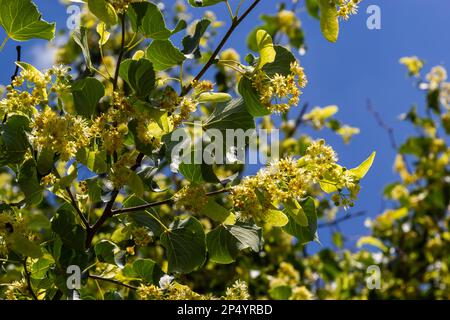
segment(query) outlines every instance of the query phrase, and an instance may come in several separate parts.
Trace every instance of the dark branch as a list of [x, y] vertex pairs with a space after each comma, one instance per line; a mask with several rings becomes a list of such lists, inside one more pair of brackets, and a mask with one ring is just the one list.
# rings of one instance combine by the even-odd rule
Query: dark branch
[[102, 281], [108, 282], [125, 287], [133, 290], [137, 290], [139, 288], [119, 281], [114, 279], [106, 278], [96, 275], [89, 275], [89, 278]]
[[115, 71], [113, 83], [113, 91], [116, 91], [117, 89], [119, 75], [120, 65], [122, 61], [125, 51], [125, 42], [126, 26], [125, 15], [123, 14], [120, 16], [121, 20], [121, 27], [122, 31], [121, 42], [121, 46]]
[[230, 27], [221, 41], [217, 47], [212, 54], [208, 61], [200, 71], [191, 83], [182, 90], [180, 96], [184, 96], [192, 90], [193, 86], [193, 82], [199, 81], [204, 75], [207, 71], [215, 62], [218, 55], [232, 34], [235, 30], [241, 23], [251, 12], [258, 4], [262, 0], [255, 0], [249, 8], [243, 13], [241, 17], [234, 19]]
[[[14, 73], [11, 77], [11, 83], [13, 82], [18, 75], [19, 70], [19, 66], [16, 64], [15, 70]], [[17, 56], [17, 57], [16, 61], [19, 62], [21, 61], [21, 46], [19, 45], [20, 46], [16, 46]]]
[[[107, 219], [113, 216], [113, 207], [117, 197], [121, 191], [118, 189], [114, 189], [111, 194], [111, 198], [106, 205], [102, 215], [95, 224], [95, 225], [88, 229], [86, 240], [86, 248], [89, 248], [92, 242], [94, 236], [97, 232], [103, 225]], [[134, 165], [130, 169], [134, 171], [140, 166], [145, 155], [141, 152], [137, 157]]]
[[366, 213], [365, 211], [361, 211], [353, 214], [349, 214], [345, 216], [334, 220], [329, 222], [319, 224], [318, 227], [318, 228], [322, 228], [336, 226], [345, 221], [349, 220], [365, 215]]
[[[128, 213], [133, 212], [144, 210], [151, 207], [154, 207], [173, 203], [174, 200], [171, 198], [164, 200], [150, 203], [138, 206], [126, 208], [117, 209], [112, 211], [112, 215], [124, 214]], [[224, 193], [230, 192], [230, 189], [226, 188], [228, 189], [223, 189], [207, 193], [206, 192], [206, 196], [212, 196]]]
[[31, 295], [32, 296], [34, 300], [38, 300], [38, 299], [35, 293], [32, 288], [31, 279], [31, 275], [27, 268], [27, 258], [26, 256], [23, 262], [24, 272], [27, 285], [28, 290]]

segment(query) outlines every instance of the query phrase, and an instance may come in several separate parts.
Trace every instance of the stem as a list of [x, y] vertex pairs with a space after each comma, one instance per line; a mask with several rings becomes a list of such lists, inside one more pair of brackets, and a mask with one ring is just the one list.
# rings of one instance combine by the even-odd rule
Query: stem
[[[16, 46], [17, 57], [16, 62], [20, 62], [21, 60], [21, 48], [23, 48], [19, 45], [20, 46]], [[17, 76], [19, 72], [19, 67], [16, 63], [16, 67], [14, 73], [11, 77], [11, 85]]]
[[240, 24], [251, 12], [259, 3], [262, 0], [255, 0], [250, 7], [246, 10], [242, 16], [238, 18], [234, 17], [233, 21], [230, 27], [226, 33], [224, 37], [216, 48], [208, 61], [194, 79], [188, 86], [183, 89], [180, 96], [184, 96], [191, 91], [193, 87], [192, 83], [200, 80], [211, 66], [215, 63], [216, 58], [230, 37], [234, 31]]
[[78, 215], [82, 221], [86, 229], [90, 229], [90, 227], [89, 223], [84, 215], [81, 211], [76, 201], [76, 200], [69, 187], [67, 187], [66, 190], [68, 194], [71, 201], [72, 206], [74, 207]]
[[31, 275], [27, 268], [27, 261], [28, 257], [25, 257], [24, 262], [23, 260], [23, 265], [24, 269], [25, 277], [27, 283], [27, 287], [29, 292], [33, 298], [34, 300], [38, 300], [38, 299], [32, 288], [31, 281]]
[[[151, 207], [162, 206], [160, 205], [170, 204], [174, 202], [173, 198], [163, 200], [138, 206], [133, 207], [123, 208], [115, 210], [112, 211], [112, 215], [124, 214], [128, 213], [133, 212], [144, 210]], [[212, 196], [224, 193], [226, 193], [230, 192], [230, 188], [227, 188], [223, 189], [207, 193], [206, 192], [206, 196]]]
[[354, 214], [349, 214], [345, 216], [338, 219], [336, 219], [330, 222], [323, 223], [318, 225], [318, 228], [323, 228], [327, 227], [336, 226], [343, 222], [351, 219], [356, 218], [360, 216], [365, 215], [366, 212], [364, 211], [359, 211], [361, 212], [357, 212]]
[[[95, 224], [91, 228], [87, 229], [87, 234], [85, 247], [88, 248], [91, 246], [93, 238], [98, 231], [103, 225], [107, 219], [113, 216], [113, 211], [112, 209], [114, 205], [116, 199], [120, 192], [120, 189], [114, 189], [112, 192], [111, 198], [107, 204], [101, 216]], [[141, 152], [136, 159], [136, 163], [130, 169], [133, 171], [137, 169], [140, 165], [145, 155]]]
[[233, 22], [235, 15], [234, 17], [233, 11], [230, 5], [229, 0], [225, 0], [225, 1], [227, 8], [228, 11], [231, 19]]
[[[79, 208], [75, 198], [71, 191], [70, 187], [66, 187], [65, 189], [70, 199], [71, 204], [77, 213], [84, 225], [87, 230], [88, 230], [91, 228], [88, 221], [87, 220], [84, 215]], [[55, 175], [58, 179], [61, 179], [61, 176], [56, 168], [54, 166], [53, 170]]]
[[92, 279], [97, 280], [108, 282], [118, 285], [123, 286], [130, 289], [135, 290], [136, 290], [139, 288], [119, 281], [114, 279], [105, 278], [97, 275], [89, 275], [88, 277]]
[[113, 91], [116, 91], [117, 89], [118, 80], [119, 74], [120, 65], [122, 61], [124, 53], [125, 53], [125, 36], [126, 32], [125, 28], [126, 26], [125, 21], [125, 17], [122, 13], [121, 18], [121, 27], [122, 31], [121, 46], [120, 52], [119, 54], [115, 72], [113, 83]]
[[0, 46], [0, 53], [2, 51], [5, 45], [9, 39], [9, 36], [7, 36], [4, 40]]

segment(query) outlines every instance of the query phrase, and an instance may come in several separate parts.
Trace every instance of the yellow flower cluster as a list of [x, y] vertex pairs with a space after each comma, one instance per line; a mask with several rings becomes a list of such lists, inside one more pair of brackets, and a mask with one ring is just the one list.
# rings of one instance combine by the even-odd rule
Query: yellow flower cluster
[[137, 227], [139, 228], [135, 228], [132, 232], [132, 236], [134, 241], [136, 245], [144, 247], [148, 245], [148, 244], [152, 242], [152, 235], [147, 228], [143, 227]]
[[403, 155], [399, 154], [396, 157], [394, 164], [394, 170], [399, 173], [399, 174], [401, 178], [406, 184], [410, 184], [414, 183], [418, 179], [416, 175], [409, 172], [404, 158]]
[[20, 216], [15, 215], [11, 212], [7, 211], [3, 211], [5, 212], [0, 213], [0, 257], [6, 256], [10, 248], [11, 244], [8, 240], [8, 238], [13, 232], [18, 233], [25, 234], [27, 233], [25, 220]]
[[6, 86], [6, 95], [4, 99], [0, 100], [0, 116], [2, 117], [6, 114], [22, 113], [28, 115], [34, 115], [37, 111], [36, 106], [41, 105], [46, 105], [48, 102], [48, 97], [49, 91], [59, 94], [69, 89], [69, 81], [72, 77], [68, 74], [70, 68], [59, 66], [55, 66], [43, 73], [33, 68], [23, 69], [19, 76], [15, 77], [11, 85]]
[[344, 20], [348, 20], [350, 17], [350, 15], [356, 14], [358, 9], [358, 7], [359, 3], [363, 0], [338, 0], [339, 9], [338, 10], [338, 16]]
[[141, 300], [200, 300], [209, 299], [209, 296], [203, 296], [191, 290], [188, 286], [182, 285], [178, 283], [170, 283], [167, 288], [161, 288], [154, 285], [146, 286], [142, 285], [137, 292]]
[[277, 17], [277, 23], [280, 30], [288, 35], [293, 34], [291, 33], [296, 32], [297, 29], [301, 27], [301, 23], [299, 19], [296, 17], [295, 12], [294, 12], [290, 10], [282, 10], [278, 12]]
[[447, 72], [445, 68], [441, 66], [436, 66], [431, 69], [431, 70], [426, 76], [427, 81], [429, 82], [429, 86], [431, 90], [435, 90], [439, 88], [442, 83], [447, 80]]
[[113, 100], [112, 107], [95, 119], [91, 129], [91, 134], [95, 137], [101, 137], [104, 144], [104, 147], [109, 154], [112, 154], [121, 150], [125, 136], [128, 132], [128, 123], [135, 111], [133, 109], [124, 96], [115, 92], [113, 95]]
[[358, 134], [360, 133], [360, 129], [355, 127], [347, 126], [349, 125], [346, 125], [342, 126], [335, 132], [340, 135], [344, 141], [345, 144], [348, 144], [353, 136]]
[[205, 191], [204, 187], [199, 185], [189, 185], [184, 187], [174, 195], [173, 199], [174, 199], [176, 207], [183, 208], [188, 211], [196, 212], [200, 212], [204, 208], [208, 201]]
[[227, 288], [225, 298], [227, 300], [247, 300], [251, 298], [249, 293], [248, 290], [248, 286], [246, 282], [239, 280], [237, 280], [231, 287]]
[[300, 96], [302, 93], [301, 89], [305, 87], [307, 83], [307, 79], [303, 69], [297, 61], [290, 64], [290, 74], [286, 76], [280, 74], [276, 74], [272, 77], [268, 76], [266, 72], [262, 69], [258, 70], [252, 78], [252, 83], [257, 92], [260, 97], [261, 103], [268, 109], [273, 112], [285, 112], [289, 110], [291, 106], [296, 106], [299, 102]]
[[25, 280], [24, 279], [20, 281], [15, 281], [9, 284], [8, 283], [7, 289], [5, 293], [5, 296], [7, 300], [16, 300], [29, 296], [29, 292], [27, 284]]
[[113, 5], [114, 9], [119, 13], [127, 12], [126, 11], [129, 5], [130, 4], [134, 2], [139, 2], [142, 0], [110, 0], [109, 2]]
[[[307, 149], [305, 156], [297, 160], [290, 158], [285, 158], [271, 164], [266, 168], [261, 170], [253, 177], [247, 177], [237, 186], [233, 187], [231, 194], [231, 198], [236, 209], [240, 211], [240, 215], [243, 219], [254, 218], [258, 220], [263, 217], [266, 212], [275, 205], [279, 203], [284, 203], [289, 200], [302, 198], [308, 195], [314, 186], [320, 182], [325, 181], [334, 185], [340, 193], [335, 195], [334, 201], [339, 204], [342, 197], [342, 205], [352, 205], [351, 200], [355, 199], [360, 191], [359, 182], [351, 172], [336, 164], [337, 157], [333, 149], [325, 144], [323, 139], [312, 143]], [[348, 196], [350, 200], [340, 192], [346, 188], [350, 193]]]
[[410, 74], [411, 75], [418, 76], [424, 65], [423, 60], [420, 59], [416, 56], [412, 56], [408, 57], [404, 57], [400, 59], [400, 63], [406, 66]]
[[57, 113], [47, 106], [34, 120], [32, 126], [32, 135], [31, 139], [37, 149], [41, 150], [44, 148], [48, 148], [52, 151], [60, 155], [61, 160], [67, 161], [74, 156], [79, 149], [88, 146], [91, 137], [91, 133], [87, 122], [83, 118], [66, 114], [62, 116]]
[[315, 129], [321, 129], [325, 125], [325, 121], [330, 118], [335, 114], [338, 112], [338, 107], [335, 105], [332, 105], [321, 108], [322, 107], [315, 107], [308, 113], [304, 115], [303, 119], [309, 121], [311, 121], [312, 124]]
[[112, 184], [115, 189], [121, 189], [125, 185], [129, 178], [132, 173], [130, 167], [136, 163], [136, 152], [129, 152], [122, 155], [119, 160], [112, 165], [110, 172], [110, 179]]

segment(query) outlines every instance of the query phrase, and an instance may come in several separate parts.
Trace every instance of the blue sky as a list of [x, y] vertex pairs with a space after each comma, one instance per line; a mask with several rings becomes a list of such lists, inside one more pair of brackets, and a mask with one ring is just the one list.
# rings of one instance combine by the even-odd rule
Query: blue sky
[[[325, 138], [338, 152], [341, 164], [350, 167], [357, 165], [373, 151], [377, 151], [377, 158], [370, 172], [363, 181], [360, 198], [355, 206], [354, 211], [366, 210], [369, 217], [377, 215], [383, 208], [382, 193], [383, 186], [397, 179], [391, 168], [396, 153], [391, 149], [387, 135], [376, 123], [366, 108], [366, 100], [370, 99], [374, 107], [382, 116], [385, 122], [394, 129], [397, 140], [400, 142], [413, 132], [410, 127], [398, 120], [398, 116], [414, 104], [424, 107], [424, 96], [415, 87], [413, 81], [407, 78], [405, 68], [398, 63], [400, 56], [417, 55], [427, 61], [426, 71], [438, 63], [448, 67], [450, 63], [450, 2], [445, 0], [364, 0], [360, 7], [360, 13], [341, 25], [341, 33], [337, 44], [328, 43], [321, 35], [318, 21], [310, 17], [304, 12], [298, 13], [305, 31], [308, 48], [307, 54], [300, 59], [308, 75], [309, 83], [302, 97], [303, 102], [307, 102], [312, 106], [338, 105], [340, 110], [337, 116], [341, 121], [360, 128], [362, 133], [355, 137], [350, 145], [344, 145], [340, 138], [325, 130], [314, 136]], [[262, 2], [231, 38], [227, 45], [237, 48], [243, 56], [246, 54], [245, 39], [246, 32], [256, 25], [258, 16], [262, 13], [276, 13], [275, 0], [262, 0]], [[44, 20], [57, 22], [57, 27], [61, 28], [65, 23], [67, 16], [65, 7], [54, 0], [34, 0], [43, 14]], [[44, 66], [52, 61], [48, 57], [45, 41], [36, 40], [23, 44], [24, 61], [37, 63]], [[11, 40], [0, 54], [0, 84], [8, 83], [14, 68], [15, 52], [15, 43]], [[351, 241], [368, 232], [363, 225], [365, 216], [342, 224], [341, 229]], [[382, 30], [369, 30], [366, 26], [366, 8], [373, 3], [381, 7]], [[321, 230], [319, 234], [325, 246], [330, 243], [328, 230]], [[224, 9], [218, 6], [217, 15], [224, 20], [228, 18]], [[4, 33], [0, 30], [0, 40], [4, 39]], [[240, 1], [231, 0], [232, 5]], [[202, 9], [196, 9], [200, 13]]]

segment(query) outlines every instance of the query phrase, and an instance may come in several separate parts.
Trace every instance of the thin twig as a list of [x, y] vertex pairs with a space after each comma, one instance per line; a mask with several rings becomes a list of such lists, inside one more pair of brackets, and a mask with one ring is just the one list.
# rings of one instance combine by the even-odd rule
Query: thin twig
[[[16, 47], [17, 57], [16, 62], [20, 62], [21, 60], [21, 46], [19, 45], [17, 46]], [[19, 71], [19, 65], [16, 64], [15, 70], [13, 75], [11, 77], [11, 83], [13, 82], [18, 75]]]
[[121, 46], [115, 71], [115, 73], [113, 83], [113, 91], [116, 91], [117, 89], [119, 75], [120, 65], [122, 61], [125, 51], [125, 39], [126, 29], [125, 16], [123, 13], [121, 16], [121, 27], [122, 31], [121, 42]]
[[[70, 202], [72, 206], [75, 210], [83, 223], [87, 231], [88, 230], [89, 231], [91, 227], [90, 226], [88, 221], [84, 215], [81, 211], [71, 190], [70, 187], [66, 187], [65, 189], [68, 194], [69, 198], [70, 198]], [[61, 176], [55, 166], [53, 169], [55, 176], [59, 179], [61, 179]]]
[[367, 100], [367, 108], [368, 110], [373, 116], [377, 122], [377, 124], [387, 132], [389, 137], [392, 148], [396, 150], [398, 149], [398, 146], [395, 137], [394, 133], [393, 128], [388, 126], [383, 120], [380, 114], [374, 109], [370, 100]]
[[366, 213], [365, 211], [361, 211], [353, 214], [349, 214], [345, 216], [334, 220], [329, 222], [319, 224], [318, 227], [319, 228], [323, 228], [327, 227], [336, 226], [345, 221], [359, 217], [365, 215]]
[[27, 285], [28, 290], [31, 295], [32, 296], [34, 300], [38, 300], [38, 299], [35, 293], [32, 288], [31, 281], [31, 275], [27, 268], [27, 258], [29, 257], [25, 257], [24, 261], [23, 262], [24, 272]]
[[[368, 111], [372, 114], [376, 121], [379, 126], [386, 131], [389, 137], [390, 143], [392, 148], [396, 151], [398, 151], [398, 144], [396, 140], [393, 128], [388, 126], [384, 121], [379, 113], [374, 109], [372, 105], [371, 100], [367, 100], [367, 107]], [[408, 171], [408, 172], [412, 172], [408, 162], [406, 158], [402, 153], [401, 156], [402, 157]]]
[[106, 278], [96, 275], [91, 275], [90, 273], [89, 278], [102, 281], [109, 282], [118, 285], [123, 286], [130, 289], [135, 290], [136, 290], [139, 288], [119, 281], [114, 279]]
[[200, 71], [191, 83], [182, 90], [180, 96], [184, 96], [191, 91], [193, 87], [193, 83], [200, 80], [211, 66], [215, 63], [216, 58], [230, 37], [234, 31], [241, 23], [251, 12], [258, 4], [262, 0], [255, 0], [250, 6], [243, 14], [240, 18], [234, 17], [232, 24], [219, 44], [212, 54], [208, 61]]
[[[113, 210], [112, 210], [117, 197], [121, 191], [118, 189], [114, 189], [112, 192], [111, 197], [104, 209], [103, 213], [96, 223], [88, 230], [86, 240], [86, 248], [89, 248], [92, 242], [93, 238], [99, 229], [101, 228], [108, 218], [110, 218], [113, 214], [112, 215]], [[141, 153], [136, 157], [136, 163], [130, 168], [133, 172], [140, 166], [145, 155]]]
[[[127, 213], [139, 211], [147, 209], [151, 207], [162, 206], [160, 205], [170, 204], [174, 202], [173, 198], [163, 200], [133, 207], [123, 208], [115, 210], [112, 211], [112, 215], [125, 214]], [[207, 193], [206, 192], [206, 196], [212, 196], [224, 193], [228, 193], [232, 189], [226, 188], [224, 189], [223, 189]]]
[[66, 190], [69, 196], [72, 205], [76, 211], [78, 215], [82, 221], [86, 229], [90, 229], [90, 226], [88, 221], [84, 215], [81, 211], [76, 201], [76, 200], [69, 187], [66, 187]]

